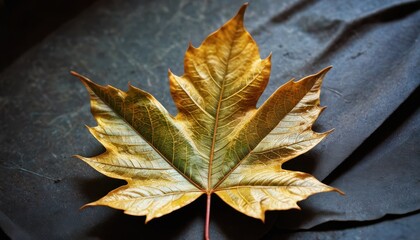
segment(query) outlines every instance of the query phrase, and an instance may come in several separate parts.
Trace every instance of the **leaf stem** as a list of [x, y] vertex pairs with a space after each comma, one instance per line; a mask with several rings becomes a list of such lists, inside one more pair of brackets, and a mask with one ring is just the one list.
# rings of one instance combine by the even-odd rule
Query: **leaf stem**
[[205, 226], [204, 239], [206, 240], [210, 240], [209, 232], [210, 218], [210, 211], [211, 197], [211, 193], [207, 193], [207, 198], [206, 215]]

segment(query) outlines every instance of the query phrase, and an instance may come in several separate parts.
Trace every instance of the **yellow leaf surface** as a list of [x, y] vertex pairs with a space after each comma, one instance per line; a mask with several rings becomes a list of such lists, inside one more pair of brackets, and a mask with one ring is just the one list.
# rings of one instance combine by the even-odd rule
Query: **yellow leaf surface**
[[311, 149], [330, 133], [319, 133], [312, 131], [311, 127], [323, 109], [320, 105], [320, 88], [324, 76], [330, 68], [325, 68], [318, 73], [296, 81], [289, 81], [279, 88], [257, 110], [256, 105], [268, 82], [271, 68], [271, 56], [261, 60], [257, 44], [246, 30], [243, 23], [246, 3], [236, 15], [218, 30], [207, 37], [197, 49], [190, 45], [185, 55], [183, 76], [177, 76], [169, 72], [170, 90], [179, 112], [173, 117], [151, 94], [130, 85], [127, 92], [108, 86], [101, 86], [76, 73], [71, 73], [80, 78], [90, 94], [92, 113], [99, 125], [88, 130], [106, 147], [106, 152], [98, 156], [89, 158], [78, 156], [98, 171], [110, 177], [126, 180], [128, 184], [112, 191], [102, 198], [88, 205], [104, 205], [123, 210], [130, 215], [145, 215], [147, 221], [171, 212], [190, 203], [203, 194], [208, 194], [208, 203], [213, 192], [235, 209], [249, 216], [263, 220], [265, 211], [298, 208], [297, 202], [315, 193], [339, 190], [323, 184], [309, 174], [281, 169], [283, 163]]

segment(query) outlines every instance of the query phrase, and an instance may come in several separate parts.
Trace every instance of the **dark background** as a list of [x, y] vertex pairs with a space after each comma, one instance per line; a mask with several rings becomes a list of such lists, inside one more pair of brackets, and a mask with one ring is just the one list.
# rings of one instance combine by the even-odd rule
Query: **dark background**
[[[100, 207], [78, 211], [79, 207], [100, 197], [123, 183], [102, 176], [70, 155], [94, 156], [103, 150], [82, 125], [95, 125], [89, 111], [87, 95], [82, 86], [68, 74], [69, 70], [75, 70], [102, 84], [110, 84], [126, 90], [127, 81], [150, 92], [172, 113], [176, 113], [167, 86], [166, 71], [169, 67], [177, 74], [182, 75], [182, 59], [189, 40], [196, 46], [208, 35], [236, 13], [243, 1], [132, 1], [90, 0], [86, 1], [17, 0], [0, 2], [0, 109], [1, 113], [0, 126], [0, 228], [13, 239], [135, 239], [201, 239], [205, 202], [203, 198], [182, 209], [144, 225], [144, 218], [128, 216], [116, 210]], [[271, 81], [264, 95], [263, 100], [290, 77], [300, 78], [329, 65], [335, 66], [324, 82], [321, 103], [329, 107], [314, 126], [319, 131], [335, 128], [335, 132], [312, 151], [286, 164], [286, 168], [309, 172], [324, 182], [347, 192], [344, 197], [331, 193], [319, 194], [301, 203], [302, 211], [269, 212], [266, 225], [239, 214], [215, 198], [212, 211], [211, 236], [215, 239], [415, 239], [420, 234], [419, 149], [419, 106], [420, 6], [418, 1], [304, 1], [251, 1], [246, 16], [246, 26], [259, 44], [262, 58], [273, 51], [273, 67]]]
[[0, 71], [9, 65], [18, 57], [34, 45], [40, 41], [68, 20], [75, 17], [84, 9], [92, 4], [95, 0], [75, 0], [73, 1], [63, 0], [0, 0], [0, 50], [1, 54], [0, 63]]

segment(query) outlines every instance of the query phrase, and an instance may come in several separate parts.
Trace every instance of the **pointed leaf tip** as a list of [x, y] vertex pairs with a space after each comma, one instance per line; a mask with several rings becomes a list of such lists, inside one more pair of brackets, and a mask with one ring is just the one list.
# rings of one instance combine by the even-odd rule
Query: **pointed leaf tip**
[[234, 19], [239, 18], [237, 19], [241, 22], [243, 22], [244, 16], [247, 8], [249, 4], [248, 2], [247, 2], [243, 4], [235, 16]]
[[74, 71], [70, 71], [70, 74], [79, 78], [85, 78], [85, 77], [78, 73]]
[[244, 15], [244, 14], [246, 10], [249, 5], [249, 3], [247, 2], [245, 3], [241, 6], [241, 7], [238, 12], [238, 15]]
[[78, 80], [81, 80], [83, 84], [87, 86], [86, 84], [89, 83], [93, 83], [91, 84], [97, 85], [94, 83], [88, 78], [74, 71], [70, 71], [71, 74], [76, 77], [80, 79]]
[[322, 73], [324, 75], [330, 71], [333, 67], [332, 66], [328, 66], [326, 67], [317, 73], [318, 74]]
[[342, 196], [346, 195], [345, 192], [344, 192], [337, 188], [334, 188], [334, 190], [332, 190], [340, 194], [340, 195], [344, 195]]

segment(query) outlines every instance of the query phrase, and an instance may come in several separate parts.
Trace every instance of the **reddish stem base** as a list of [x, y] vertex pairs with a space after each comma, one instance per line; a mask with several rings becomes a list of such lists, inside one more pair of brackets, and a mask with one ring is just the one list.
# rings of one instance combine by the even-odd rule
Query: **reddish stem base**
[[211, 197], [211, 193], [207, 193], [207, 198], [206, 215], [205, 226], [204, 239], [206, 240], [210, 240], [209, 232], [210, 218], [210, 211]]

